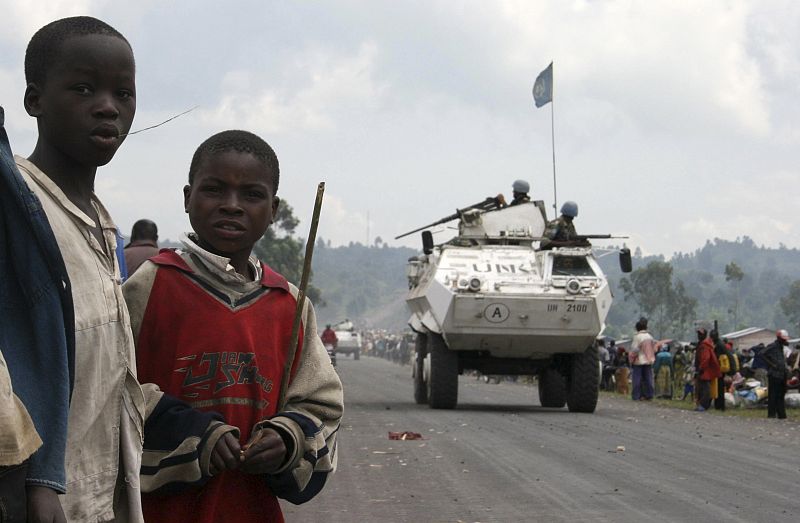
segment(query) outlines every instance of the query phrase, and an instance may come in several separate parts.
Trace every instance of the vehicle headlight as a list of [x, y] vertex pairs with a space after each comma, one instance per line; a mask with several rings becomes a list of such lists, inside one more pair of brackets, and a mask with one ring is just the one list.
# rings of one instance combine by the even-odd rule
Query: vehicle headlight
[[566, 285], [566, 289], [569, 294], [577, 294], [581, 292], [581, 284], [579, 280], [573, 278], [567, 281]]
[[473, 292], [476, 292], [480, 290], [483, 284], [482, 280], [478, 277], [472, 277], [469, 281], [469, 290]]

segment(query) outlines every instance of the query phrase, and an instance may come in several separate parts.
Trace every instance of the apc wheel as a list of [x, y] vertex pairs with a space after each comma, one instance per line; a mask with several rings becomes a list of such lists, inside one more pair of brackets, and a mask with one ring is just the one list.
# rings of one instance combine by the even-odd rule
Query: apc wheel
[[428, 336], [424, 334], [418, 333], [416, 339], [413, 373], [414, 393], [414, 399], [417, 404], [424, 404], [428, 403], [428, 398], [427, 385], [424, 379], [424, 362], [427, 351]]
[[360, 349], [356, 349], [354, 353], [353, 352], [354, 360], [359, 360], [360, 358]]
[[599, 359], [597, 347], [591, 346], [583, 354], [577, 354], [572, 357], [572, 366], [567, 395], [567, 404], [570, 412], [593, 413], [596, 408], [599, 392], [599, 377], [597, 372]]
[[430, 375], [427, 385], [428, 401], [430, 407], [436, 409], [454, 409], [457, 403], [458, 389], [458, 355], [446, 347], [443, 337], [439, 334], [431, 333], [429, 339]]
[[549, 408], [563, 408], [567, 401], [566, 380], [556, 369], [548, 368], [540, 372], [538, 378], [538, 390], [541, 407]]

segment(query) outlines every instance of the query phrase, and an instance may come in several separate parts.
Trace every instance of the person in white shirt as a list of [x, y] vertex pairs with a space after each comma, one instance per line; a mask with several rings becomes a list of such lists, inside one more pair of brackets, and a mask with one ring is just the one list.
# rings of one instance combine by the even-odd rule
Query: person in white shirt
[[636, 401], [641, 400], [652, 400], [654, 393], [653, 363], [655, 362], [655, 341], [647, 330], [648, 324], [647, 318], [641, 317], [635, 326], [637, 332], [632, 341], [630, 350], [632, 361], [632, 399]]

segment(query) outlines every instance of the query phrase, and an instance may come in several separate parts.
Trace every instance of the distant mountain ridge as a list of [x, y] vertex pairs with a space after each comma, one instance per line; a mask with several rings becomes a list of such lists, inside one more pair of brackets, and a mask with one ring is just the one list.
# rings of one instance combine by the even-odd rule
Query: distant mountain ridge
[[[751, 238], [744, 236], [733, 241], [716, 238], [706, 241], [705, 245], [691, 253], [676, 253], [668, 260], [661, 256], [634, 257], [634, 269], [645, 266], [652, 261], [665, 261], [670, 263], [673, 269], [673, 281], [682, 281], [689, 296], [698, 300], [696, 319], [707, 320], [718, 320], [721, 332], [729, 332], [749, 326], [765, 327], [769, 329], [786, 328], [792, 330], [789, 320], [781, 309], [778, 301], [787, 294], [793, 281], [800, 280], [800, 250], [788, 248], [782, 245], [777, 248], [760, 247]], [[615, 298], [607, 322], [610, 335], [630, 333], [640, 312], [634, 302], [625, 300], [619, 282], [622, 275], [614, 257], [608, 257], [600, 260], [602, 266], [611, 280]], [[725, 279], [725, 266], [734, 261], [742, 270], [744, 274], [739, 290], [738, 320], [734, 324], [736, 295], [735, 285]], [[671, 333], [671, 336], [688, 336], [692, 333]]]
[[419, 254], [417, 250], [405, 247], [390, 247], [386, 245], [367, 247], [359, 243], [352, 243], [348, 246], [330, 247], [318, 241], [313, 258], [314, 285], [322, 291], [323, 306], [317, 307], [319, 324], [334, 323], [347, 317], [360, 326], [398, 330], [404, 328], [409, 317], [403, 298], [408, 287], [404, 268], [409, 257]]

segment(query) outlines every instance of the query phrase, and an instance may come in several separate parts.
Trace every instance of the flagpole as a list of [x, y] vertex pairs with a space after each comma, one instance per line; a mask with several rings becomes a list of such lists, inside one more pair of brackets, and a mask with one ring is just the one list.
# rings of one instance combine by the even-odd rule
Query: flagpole
[[553, 107], [555, 102], [551, 101], [551, 143], [552, 147], [553, 169], [554, 195], [554, 211], [557, 217], [557, 196], [556, 173], [555, 157], [554, 138], [554, 111]]
[[551, 107], [551, 140], [553, 164], [554, 205], [554, 210], [557, 216], [557, 187], [555, 157], [554, 120], [553, 95], [554, 88], [553, 60], [537, 77], [534, 83], [533, 90], [533, 96], [535, 104], [537, 108], [550, 103]]

